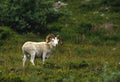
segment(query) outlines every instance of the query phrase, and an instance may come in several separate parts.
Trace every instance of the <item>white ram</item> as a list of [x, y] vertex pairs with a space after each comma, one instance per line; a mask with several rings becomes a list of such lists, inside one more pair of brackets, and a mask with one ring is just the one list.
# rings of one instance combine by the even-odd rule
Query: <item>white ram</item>
[[55, 48], [59, 41], [59, 35], [56, 36], [56, 38], [53, 34], [49, 34], [46, 38], [46, 42], [32, 42], [28, 41], [30, 42], [25, 42], [22, 47], [23, 55], [24, 53], [23, 62], [23, 68], [24, 66], [26, 61], [29, 56], [30, 56], [30, 63], [31, 61], [32, 65], [36, 65], [34, 63], [34, 59], [37, 58], [41, 58], [42, 56], [43, 61], [43, 65], [46, 57], [47, 59], [50, 55], [53, 49]]

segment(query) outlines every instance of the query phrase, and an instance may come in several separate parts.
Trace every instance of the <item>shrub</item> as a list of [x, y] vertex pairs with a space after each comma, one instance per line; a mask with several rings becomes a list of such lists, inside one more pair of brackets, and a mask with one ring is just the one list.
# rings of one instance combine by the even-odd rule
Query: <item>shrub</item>
[[10, 37], [12, 33], [11, 29], [7, 27], [0, 27], [0, 39], [2, 40], [6, 39]]
[[0, 13], [0, 25], [9, 26], [15, 30], [16, 31], [20, 33], [27, 32], [41, 33], [45, 32], [44, 33], [48, 31], [47, 26], [47, 24], [55, 22], [62, 16], [63, 16], [65, 12], [58, 12], [54, 11], [53, 6], [52, 6], [54, 2], [53, 0], [52, 1], [50, 0], [35, 0], [37, 1], [31, 0], [24, 0], [26, 1], [22, 0], [18, 1], [18, 0], [5, 0], [1, 2], [0, 5], [1, 12]]

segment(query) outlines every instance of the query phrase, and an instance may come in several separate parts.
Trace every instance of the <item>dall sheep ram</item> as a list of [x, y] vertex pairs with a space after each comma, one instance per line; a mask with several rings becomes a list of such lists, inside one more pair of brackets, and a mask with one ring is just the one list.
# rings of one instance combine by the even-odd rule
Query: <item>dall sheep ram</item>
[[22, 47], [23, 55], [24, 53], [23, 62], [23, 68], [25, 65], [25, 63], [28, 57], [30, 56], [30, 62], [33, 64], [31, 65], [36, 65], [34, 63], [34, 59], [37, 58], [41, 58], [42, 56], [43, 63], [44, 65], [45, 58], [48, 58], [53, 50], [56, 46], [57, 44], [58, 46], [59, 39], [59, 35], [56, 36], [52, 34], [50, 34], [46, 36], [46, 42], [32, 42], [28, 41], [30, 42], [25, 42]]

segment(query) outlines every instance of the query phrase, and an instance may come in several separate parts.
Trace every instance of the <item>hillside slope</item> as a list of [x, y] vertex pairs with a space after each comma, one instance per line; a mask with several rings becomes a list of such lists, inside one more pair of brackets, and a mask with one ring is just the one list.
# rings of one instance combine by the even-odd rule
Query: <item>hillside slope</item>
[[[51, 33], [60, 34], [62, 38], [63, 43], [62, 45], [58, 45], [57, 47], [51, 55], [50, 58], [46, 59], [44, 66], [42, 63], [42, 59], [36, 59], [35, 62], [35, 66], [32, 65], [28, 59], [24, 68], [22, 65], [22, 62], [23, 56], [21, 48], [24, 42], [29, 41], [34, 41], [36, 42], [41, 41], [45, 41], [45, 35], [30, 32], [26, 33], [19, 33], [15, 32], [15, 30], [8, 27], [0, 26], [0, 82], [120, 82], [120, 36], [120, 16], [119, 11], [114, 7], [117, 7], [119, 0], [114, 0], [114, 3], [112, 2], [113, 0], [79, 0], [61, 0], [68, 4], [63, 10], [66, 11], [67, 15], [60, 18], [55, 22], [48, 26]], [[105, 7], [109, 7], [110, 9], [106, 10]], [[107, 30], [106, 28], [107, 25]]]

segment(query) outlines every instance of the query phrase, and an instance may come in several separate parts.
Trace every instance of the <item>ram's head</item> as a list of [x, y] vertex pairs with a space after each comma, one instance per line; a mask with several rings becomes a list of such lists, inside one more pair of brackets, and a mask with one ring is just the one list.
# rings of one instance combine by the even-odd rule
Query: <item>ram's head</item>
[[58, 45], [58, 43], [60, 39], [60, 35], [55, 36], [54, 34], [48, 34], [46, 37], [46, 41], [47, 43], [51, 42], [54, 46]]

